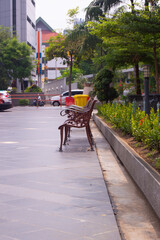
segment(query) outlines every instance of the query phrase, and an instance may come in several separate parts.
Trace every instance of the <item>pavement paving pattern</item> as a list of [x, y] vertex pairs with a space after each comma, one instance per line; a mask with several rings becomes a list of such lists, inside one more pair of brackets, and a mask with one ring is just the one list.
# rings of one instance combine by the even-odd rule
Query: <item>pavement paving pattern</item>
[[89, 146], [84, 129], [74, 129], [71, 134], [71, 140], [62, 153], [58, 151], [60, 139], [58, 127], [65, 119], [59, 115], [61, 107], [15, 107], [7, 111], [0, 112], [0, 214], [0, 240], [119, 240], [121, 239], [102, 173], [97, 157], [96, 152], [88, 151]]

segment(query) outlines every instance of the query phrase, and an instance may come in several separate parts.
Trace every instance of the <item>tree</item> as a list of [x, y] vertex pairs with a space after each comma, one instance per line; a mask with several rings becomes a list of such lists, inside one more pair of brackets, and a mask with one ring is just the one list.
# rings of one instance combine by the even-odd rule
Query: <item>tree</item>
[[[77, 74], [82, 74], [82, 70], [80, 70], [80, 69], [73, 66], [72, 71], [71, 82], [74, 82], [75, 78]], [[61, 76], [56, 79], [60, 79], [66, 77], [67, 82], [68, 82], [70, 73], [70, 70], [68, 69], [64, 69], [66, 70], [60, 70]]]
[[[103, 56], [101, 56], [100, 61], [103, 61], [107, 66], [113, 70], [117, 69], [116, 68], [128, 65], [136, 65], [138, 69], [138, 64], [141, 59], [142, 61], [142, 54], [143, 48], [138, 45], [135, 44], [135, 42], [140, 37], [135, 34], [128, 34], [128, 30], [126, 28], [121, 22], [118, 15], [117, 17], [102, 20], [101, 23], [93, 23], [89, 25], [94, 28], [92, 28], [93, 33], [103, 40], [103, 50], [104, 48], [106, 54]], [[136, 88], [137, 94], [141, 94], [140, 83], [139, 75], [137, 74]]]
[[93, 0], [86, 9], [86, 21], [90, 21], [95, 20], [97, 21], [101, 18], [99, 17], [104, 17], [106, 12], [108, 11], [114, 6], [122, 2], [120, 1], [122, 0]]
[[5, 51], [7, 45], [11, 38], [11, 33], [9, 29], [10, 28], [6, 28], [2, 26], [0, 26], [0, 89], [4, 89], [5, 90], [8, 86], [8, 82], [10, 78], [11, 80], [11, 77], [9, 73], [9, 70], [7, 68], [4, 63], [4, 59]]
[[8, 42], [7, 47], [5, 51], [5, 56], [4, 63], [9, 71], [11, 76], [15, 79], [17, 79], [18, 78], [22, 84], [22, 90], [24, 93], [24, 79], [27, 78], [31, 78], [32, 70], [33, 70], [35, 66], [32, 55], [33, 53], [31, 48], [25, 43], [24, 42], [20, 43], [19, 42], [17, 39], [18, 38], [13, 38]]
[[111, 86], [112, 81], [113, 77], [113, 72], [107, 69], [108, 68], [102, 68], [97, 74], [94, 81], [94, 90], [97, 96], [100, 101], [107, 101], [105, 102], [111, 101], [118, 97], [118, 94], [116, 90], [112, 87]]
[[7, 81], [13, 79], [11, 78], [17, 79], [15, 78], [19, 78], [22, 83], [23, 89], [24, 91], [24, 80], [25, 78], [29, 78], [31, 75], [31, 73], [34, 68], [33, 57], [31, 57], [33, 52], [32, 51], [30, 47], [25, 43], [18, 43], [20, 42], [16, 38], [11, 36], [10, 30], [8, 28], [0, 27], [0, 70], [1, 74], [0, 75], [0, 79], [1, 83], [5, 82], [5, 88], [7, 83], [7, 85], [8, 85]]
[[157, 72], [158, 66], [158, 59], [157, 59], [160, 48], [159, 42], [160, 38], [159, 28], [160, 24], [160, 17], [157, 11], [148, 12], [141, 10], [131, 12], [124, 12], [122, 11], [118, 13], [112, 18], [105, 18], [99, 23], [91, 23], [90, 25], [94, 33], [103, 40], [103, 45], [107, 52], [105, 58], [110, 67], [114, 68], [119, 66], [133, 65], [135, 66], [136, 78], [136, 86], [137, 94], [141, 93], [140, 87], [139, 70], [138, 66], [140, 62], [153, 64], [153, 58], [155, 63], [155, 72]]
[[154, 64], [154, 69], [155, 75], [156, 85], [157, 93], [159, 93], [159, 87], [160, 89], [159, 82], [159, 67], [160, 67], [158, 63], [160, 59], [157, 58], [159, 58], [160, 48], [160, 30], [159, 32], [160, 24], [160, 18], [159, 9], [157, 9], [150, 11], [146, 11], [146, 8], [145, 10], [138, 12], [140, 13], [133, 17], [132, 17], [131, 21], [134, 21], [134, 25], [131, 26], [131, 31], [137, 31], [141, 37], [143, 46], [146, 52], [152, 54], [154, 61], [154, 63], [153, 63], [150, 61], [145, 61], [144, 59], [144, 62], [149, 63], [152, 65]]
[[68, 22], [69, 24], [73, 24], [74, 22], [74, 20], [79, 12], [79, 7], [74, 8], [76, 9], [69, 9], [67, 13], [68, 18], [69, 16]]
[[65, 36], [66, 35], [59, 34], [55, 37], [50, 39], [49, 42], [49, 47], [47, 48], [45, 53], [48, 59], [50, 60], [54, 58], [58, 58], [59, 57], [64, 59], [64, 62], [68, 64], [70, 72], [69, 75], [69, 96], [71, 96], [71, 83], [72, 73], [73, 63], [78, 56], [79, 53], [81, 49], [81, 47], [85, 38], [85, 31], [84, 31], [78, 27], [71, 31]]

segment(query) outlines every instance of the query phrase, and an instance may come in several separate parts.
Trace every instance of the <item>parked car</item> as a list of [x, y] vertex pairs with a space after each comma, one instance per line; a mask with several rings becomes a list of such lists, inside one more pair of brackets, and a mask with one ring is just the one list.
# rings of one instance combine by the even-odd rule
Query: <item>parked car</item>
[[0, 90], [0, 110], [5, 110], [11, 108], [12, 108], [12, 100], [10, 95], [7, 91], [3, 90]]
[[[51, 97], [51, 101], [50, 103], [54, 106], [58, 106], [61, 104], [61, 100], [63, 105], [67, 103], [65, 101], [66, 97], [70, 96], [69, 95], [69, 91], [66, 91], [64, 92], [60, 95]], [[77, 95], [79, 94], [83, 94], [83, 89], [73, 89], [75, 90], [71, 90], [71, 96]]]

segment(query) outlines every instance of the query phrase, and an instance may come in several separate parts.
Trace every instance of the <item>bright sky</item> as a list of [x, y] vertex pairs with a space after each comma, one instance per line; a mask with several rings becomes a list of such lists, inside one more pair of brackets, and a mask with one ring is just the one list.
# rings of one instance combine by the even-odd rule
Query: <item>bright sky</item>
[[67, 13], [69, 9], [73, 9], [74, 8], [79, 7], [80, 13], [77, 17], [80, 18], [84, 19], [85, 14], [84, 9], [90, 4], [92, 0], [36, 0], [36, 20], [38, 17], [42, 17], [54, 30], [58, 32], [63, 30], [64, 29], [68, 26], [67, 21]]

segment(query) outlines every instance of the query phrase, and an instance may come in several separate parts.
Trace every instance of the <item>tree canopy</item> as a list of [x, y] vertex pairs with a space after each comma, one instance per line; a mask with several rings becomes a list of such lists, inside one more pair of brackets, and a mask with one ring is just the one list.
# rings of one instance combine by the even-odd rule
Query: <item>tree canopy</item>
[[82, 47], [85, 37], [85, 33], [84, 29], [78, 26], [79, 27], [77, 27], [71, 31], [69, 31], [67, 35], [58, 34], [56, 37], [50, 38], [49, 43], [49, 47], [47, 48], [46, 49], [45, 53], [47, 58], [50, 60], [54, 58], [58, 58], [59, 57], [64, 59], [64, 62], [68, 64], [70, 70], [69, 79], [69, 93], [71, 96], [71, 81], [72, 73], [73, 63], [78, 57]]
[[2, 83], [6, 83], [3, 88], [4, 88], [8, 85], [7, 81], [11, 81], [11, 79], [19, 79], [21, 80], [23, 86], [23, 79], [31, 77], [31, 73], [34, 68], [34, 64], [32, 55], [33, 53], [32, 49], [25, 43], [24, 42], [20, 43], [17, 38], [13, 37], [10, 32], [8, 28], [0, 27], [0, 73], [1, 71], [0, 78], [0, 82]]
[[[155, 66], [155, 72], [158, 77], [158, 59], [160, 35], [159, 24], [160, 26], [160, 18], [159, 11], [154, 11], [150, 12], [143, 9], [141, 10], [137, 10], [133, 12], [129, 12], [121, 11], [115, 14], [113, 18], [104, 18], [99, 22], [90, 22], [89, 25], [91, 32], [103, 40], [103, 48], [106, 49], [106, 54], [105, 56], [106, 64], [113, 69], [117, 68], [121, 66], [130, 65], [137, 67], [138, 72], [138, 63], [148, 63]], [[137, 93], [140, 94], [140, 82], [137, 82]], [[159, 90], [158, 83], [157, 85], [157, 93]], [[139, 78], [138, 73], [137, 74], [137, 78]], [[157, 82], [159, 82], [158, 79], [157, 77]]]

